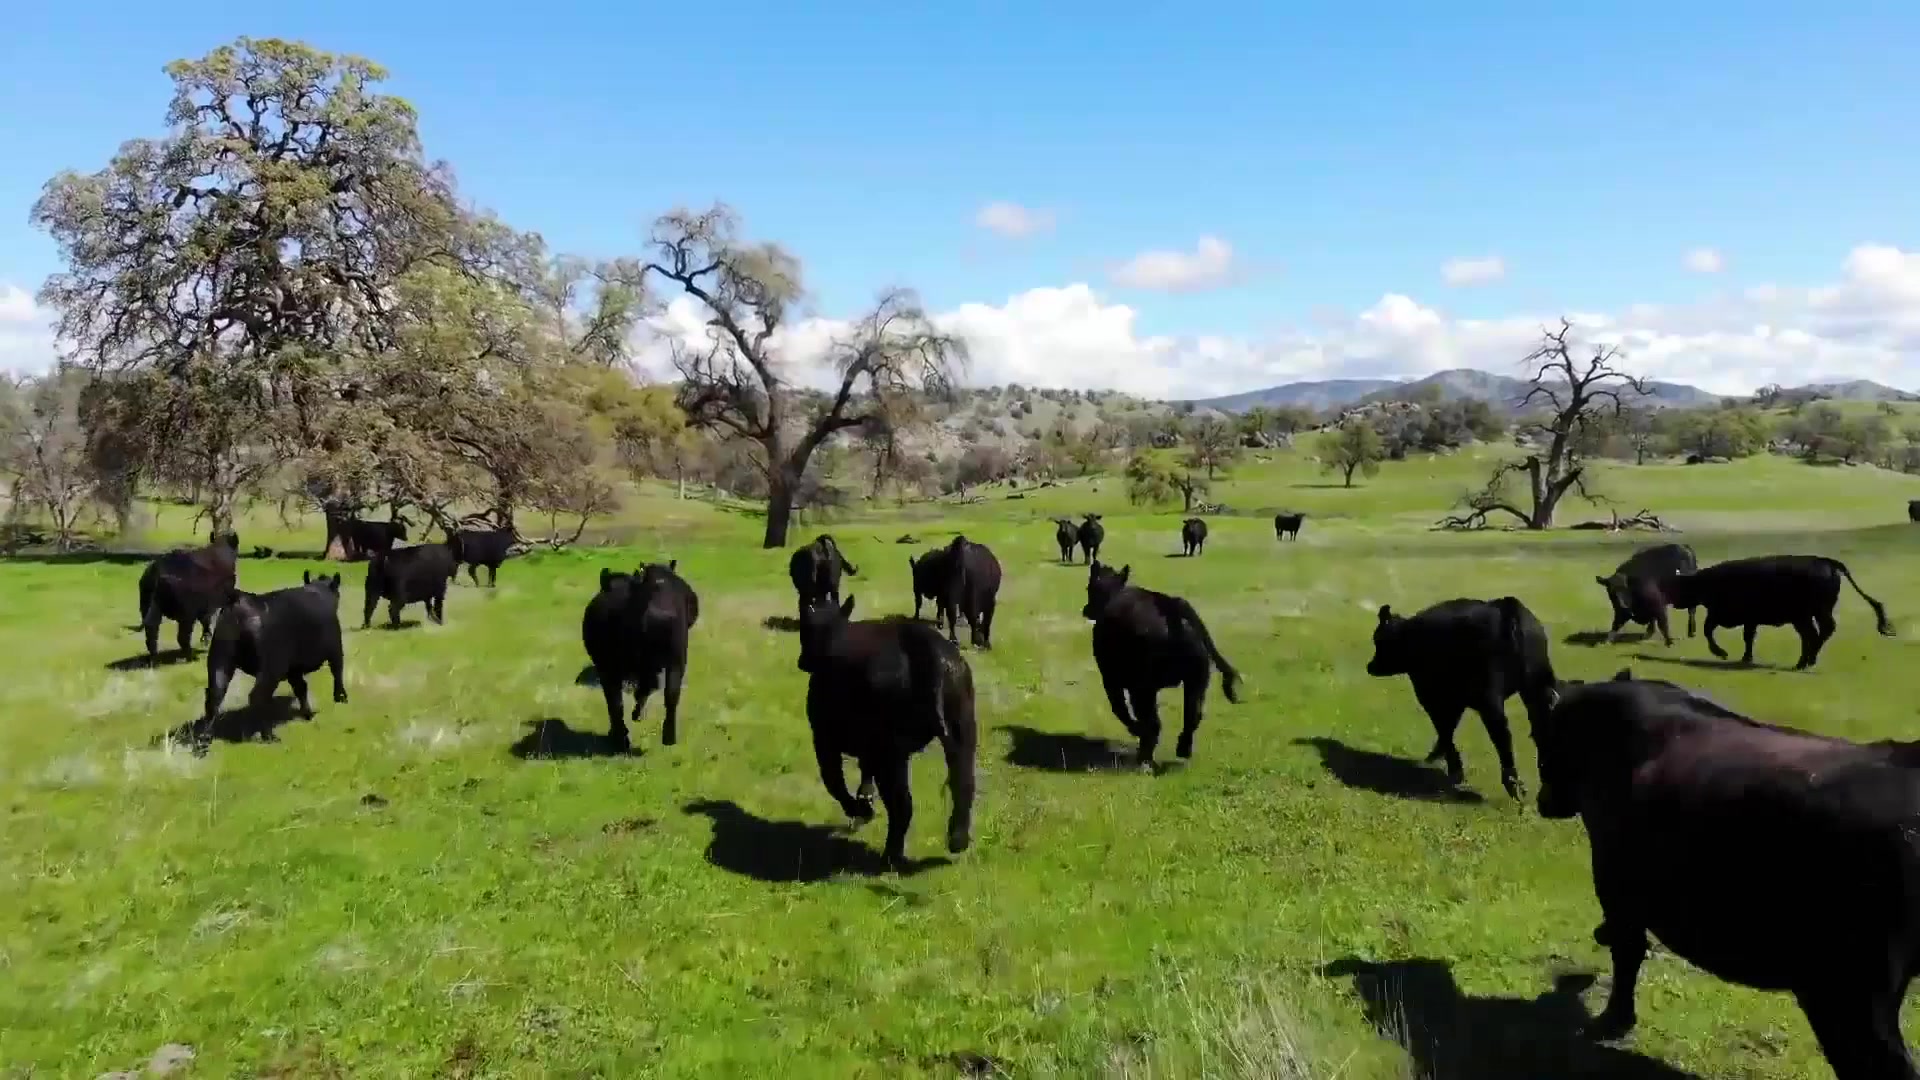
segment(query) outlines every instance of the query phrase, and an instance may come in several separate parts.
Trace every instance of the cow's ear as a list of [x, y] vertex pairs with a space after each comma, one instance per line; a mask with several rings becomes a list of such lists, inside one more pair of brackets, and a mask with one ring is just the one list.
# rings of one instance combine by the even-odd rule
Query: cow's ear
[[1603, 576], [1596, 576], [1595, 581], [1603, 586], [1608, 586], [1608, 579]]
[[1119, 576], [1122, 583], [1124, 583], [1129, 579], [1131, 569], [1130, 564], [1125, 564], [1122, 569]]
[[337, 572], [332, 575], [329, 587], [331, 590], [337, 593], [341, 587], [342, 575]]
[[677, 558], [675, 559], [670, 559], [667, 567], [670, 572], [677, 571]]
[[311, 584], [312, 579], [312, 574], [310, 570], [303, 570], [303, 585]]
[[611, 581], [613, 572], [609, 568], [601, 567], [599, 574], [599, 586], [603, 591], [607, 589]]
[[1612, 681], [1621, 682], [1632, 680], [1632, 674], [1630, 668], [1621, 668], [1613, 677]]
[[1389, 605], [1382, 605], [1378, 611], [1378, 621], [1383, 624], [1390, 622], [1394, 618]]
[[855, 606], [855, 595], [849, 594], [841, 606], [840, 613], [843, 618], [850, 618]]

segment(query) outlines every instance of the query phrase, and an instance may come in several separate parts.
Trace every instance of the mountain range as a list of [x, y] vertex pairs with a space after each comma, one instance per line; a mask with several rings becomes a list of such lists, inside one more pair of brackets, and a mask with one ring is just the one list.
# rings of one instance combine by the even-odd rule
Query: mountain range
[[[1477, 398], [1513, 412], [1532, 386], [1527, 380], [1470, 369], [1451, 369], [1413, 380], [1373, 379], [1347, 379], [1298, 382], [1194, 401], [1194, 406], [1232, 413], [1243, 412], [1255, 407], [1297, 406], [1320, 410], [1346, 405], [1402, 399], [1429, 386], [1438, 387], [1442, 400]], [[1794, 392], [1813, 392], [1828, 398], [1853, 401], [1913, 401], [1919, 396], [1867, 380], [1849, 382], [1817, 384], [1794, 388]], [[1646, 384], [1650, 395], [1643, 402], [1655, 408], [1689, 408], [1713, 405], [1724, 397], [1684, 384], [1654, 381]]]

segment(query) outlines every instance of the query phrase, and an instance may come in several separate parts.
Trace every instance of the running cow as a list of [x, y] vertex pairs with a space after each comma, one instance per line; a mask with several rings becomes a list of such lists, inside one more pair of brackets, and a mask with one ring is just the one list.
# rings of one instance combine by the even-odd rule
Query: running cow
[[1882, 604], [1863, 591], [1840, 560], [1811, 555], [1773, 555], [1725, 561], [1689, 574], [1674, 575], [1666, 586], [1666, 594], [1675, 607], [1705, 607], [1703, 635], [1713, 656], [1726, 660], [1727, 654], [1713, 638], [1716, 628], [1741, 626], [1744, 633], [1743, 664], [1752, 664], [1757, 627], [1790, 625], [1798, 632], [1802, 648], [1794, 670], [1809, 669], [1838, 626], [1833, 615], [1844, 579], [1874, 612], [1878, 633], [1892, 637], [1894, 630]]
[[1920, 742], [1860, 743], [1759, 723], [1667, 682], [1633, 679], [1625, 669], [1610, 681], [1565, 687], [1556, 705], [1534, 725], [1540, 780], [1537, 808], [1548, 819], [1580, 818], [1589, 838], [1594, 887], [1603, 920], [1593, 936], [1613, 957], [1612, 991], [1588, 1033], [1604, 1040], [1626, 1035], [1637, 1023], [1634, 988], [1652, 936], [1685, 960], [1730, 983], [1794, 995], [1835, 1075], [1843, 1080], [1913, 1079], [1917, 1074], [1900, 1029], [1901, 1002], [1920, 965], [1920, 786]]
[[947, 547], [910, 561], [915, 590], [915, 619], [919, 618], [922, 597], [934, 599], [936, 623], [945, 620], [948, 641], [957, 644], [957, 619], [964, 617], [969, 627], [971, 645], [991, 649], [991, 632], [1002, 568], [990, 548], [957, 535]]
[[1464, 780], [1464, 766], [1453, 739], [1461, 716], [1468, 708], [1478, 712], [1499, 757], [1502, 785], [1511, 798], [1521, 799], [1524, 790], [1514, 757], [1504, 701], [1517, 694], [1536, 725], [1552, 704], [1556, 681], [1550, 660], [1546, 632], [1540, 622], [1518, 599], [1509, 596], [1490, 601], [1462, 598], [1437, 603], [1410, 617], [1394, 614], [1389, 606], [1380, 607], [1373, 636], [1374, 654], [1365, 669], [1373, 677], [1409, 676], [1417, 700], [1430, 718], [1437, 738], [1425, 761], [1444, 760], [1449, 781], [1457, 785]]
[[1196, 733], [1202, 721], [1206, 693], [1214, 667], [1220, 670], [1223, 694], [1230, 703], [1238, 703], [1238, 674], [1216, 646], [1199, 614], [1186, 599], [1129, 585], [1130, 564], [1117, 571], [1096, 561], [1090, 564], [1084, 617], [1093, 622], [1092, 642], [1095, 661], [1112, 711], [1126, 730], [1138, 739], [1138, 762], [1144, 766], [1152, 766], [1162, 727], [1156, 701], [1160, 690], [1180, 685], [1183, 691], [1183, 725], [1175, 748], [1180, 759], [1192, 757]]
[[1100, 513], [1086, 514], [1076, 530], [1076, 538], [1085, 555], [1087, 563], [1091, 566], [1096, 560], [1105, 535]]
[[[1648, 636], [1657, 629], [1667, 646], [1673, 645], [1666, 611], [1670, 604], [1670, 584], [1675, 575], [1695, 573], [1698, 565], [1693, 550], [1685, 544], [1666, 544], [1640, 550], [1618, 565], [1611, 575], [1595, 577], [1607, 594], [1612, 611], [1612, 624], [1606, 637], [1611, 643], [1628, 621], [1647, 627]], [[1695, 636], [1695, 609], [1688, 604], [1688, 637]]]
[[688, 657], [690, 631], [699, 619], [698, 595], [677, 573], [677, 559], [665, 564], [648, 564], [632, 575], [601, 569], [599, 592], [588, 602], [582, 621], [582, 639], [606, 701], [610, 740], [622, 752], [631, 747], [628, 723], [623, 717], [623, 688], [629, 684], [635, 688], [631, 723], [638, 724], [646, 700], [655, 689], [663, 689], [665, 713], [660, 743], [670, 747], [677, 742], [677, 715]]
[[840, 584], [843, 572], [847, 576], [858, 576], [858, 569], [846, 559], [831, 536], [823, 534], [809, 544], [795, 550], [790, 558], [789, 566], [790, 578], [796, 591], [799, 611], [802, 618], [810, 607], [823, 603], [838, 604], [840, 599]]
[[436, 624], [444, 624], [444, 598], [456, 565], [453, 549], [448, 543], [427, 543], [376, 554], [368, 564], [364, 588], [363, 630], [369, 627], [375, 610], [383, 599], [387, 604], [390, 628], [400, 628], [400, 612], [404, 607], [417, 602], [424, 604], [429, 618]]
[[449, 574], [457, 574], [459, 567], [465, 565], [473, 585], [478, 586], [477, 570], [484, 566], [489, 572], [488, 588], [495, 587], [498, 569], [510, 555], [515, 539], [514, 529], [460, 529], [447, 536], [446, 543], [453, 556], [453, 565]]
[[236, 588], [238, 536], [235, 532], [211, 533], [208, 547], [173, 549], [149, 563], [138, 581], [139, 618], [149, 659], [157, 655], [159, 630], [164, 619], [177, 622], [176, 644], [181, 653], [191, 649], [195, 624], [200, 626], [203, 645], [212, 638], [214, 619]]
[[1202, 553], [1208, 530], [1205, 521], [1198, 518], [1188, 518], [1182, 522], [1181, 536], [1184, 553], [1188, 558]]
[[1283, 513], [1275, 515], [1274, 524], [1277, 540], [1297, 540], [1304, 518], [1304, 513]]
[[306, 677], [325, 665], [331, 673], [334, 703], [347, 703], [339, 612], [340, 574], [316, 577], [303, 571], [303, 585], [256, 595], [235, 591], [221, 613], [208, 654], [207, 679], [202, 716], [193, 730], [194, 751], [204, 753], [211, 739], [212, 729], [236, 670], [254, 679], [248, 698], [249, 708], [263, 742], [276, 739], [264, 715], [282, 681], [291, 687], [299, 712], [309, 720], [313, 718]]
[[1055, 519], [1056, 529], [1056, 543], [1060, 550], [1060, 561], [1065, 562], [1073, 562], [1074, 549], [1078, 543], [1078, 530], [1073, 522], [1066, 518]]

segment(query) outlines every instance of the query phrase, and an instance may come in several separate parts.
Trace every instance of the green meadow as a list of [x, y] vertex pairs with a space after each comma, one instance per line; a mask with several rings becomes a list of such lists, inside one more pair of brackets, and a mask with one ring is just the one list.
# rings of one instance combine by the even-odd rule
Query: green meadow
[[[851, 829], [817, 782], [802, 706], [785, 551], [760, 551], [755, 512], [645, 488], [576, 548], [509, 561], [493, 590], [457, 582], [444, 624], [359, 631], [361, 565], [343, 567], [349, 705], [333, 705], [321, 677], [314, 720], [285, 723], [276, 742], [218, 742], [199, 759], [158, 739], [196, 714], [205, 671], [197, 658], [147, 669], [134, 623], [138, 560], [89, 555], [0, 561], [0, 1076], [83, 1076], [138, 1067], [167, 1043], [193, 1047], [190, 1076], [1133, 1077], [1821, 1077], [1829, 1073], [1791, 1000], [1725, 985], [1656, 950], [1642, 975], [1639, 1030], [1624, 1043], [1594, 1046], [1575, 1035], [1608, 986], [1582, 832], [1504, 798], [1491, 746], [1471, 716], [1459, 732], [1468, 784], [1452, 792], [1421, 758], [1433, 735], [1405, 680], [1365, 676], [1375, 609], [1515, 594], [1547, 623], [1562, 677], [1603, 678], [1622, 667], [1683, 683], [1765, 720], [1863, 739], [1913, 736], [1920, 689], [1920, 529], [1905, 520], [1920, 480], [1870, 467], [1817, 467], [1766, 456], [1725, 465], [1596, 465], [1621, 511], [1656, 511], [1707, 561], [1772, 551], [1834, 555], [1903, 623], [1900, 637], [1876, 637], [1865, 604], [1843, 593], [1837, 634], [1812, 672], [1795, 673], [1792, 631], [1763, 630], [1754, 669], [1715, 663], [1700, 639], [1584, 645], [1609, 612], [1595, 578], [1652, 536], [1591, 531], [1442, 533], [1429, 527], [1487, 467], [1474, 453], [1396, 462], [1349, 490], [1278, 451], [1253, 457], [1216, 485], [1206, 554], [1177, 558], [1179, 512], [1130, 509], [1114, 476], [1037, 489], [987, 488], [980, 503], [878, 504], [799, 529], [795, 543], [829, 530], [856, 565], [857, 617], [911, 611], [907, 558], [960, 532], [995, 549], [1006, 570], [993, 652], [970, 651], [982, 722], [976, 845], [945, 860], [943, 765], [932, 752], [915, 762], [914, 874], [875, 873], [882, 823]], [[1091, 663], [1082, 567], [1058, 564], [1049, 517], [1104, 512], [1107, 562], [1132, 565], [1134, 582], [1190, 598], [1247, 682], [1242, 705], [1211, 694], [1193, 760], [1154, 776], [1136, 770]], [[656, 696], [626, 757], [606, 754], [601, 695], [581, 682], [580, 615], [601, 570], [672, 557], [702, 597], [677, 747], [660, 747]], [[298, 583], [322, 524], [260, 511], [244, 521], [242, 583], [251, 592]], [[162, 506], [147, 549], [192, 537], [191, 510]], [[1310, 515], [1298, 543], [1275, 543], [1270, 517], [1282, 508]], [[1536, 782], [1518, 700], [1511, 703], [1524, 778]], [[1569, 501], [1563, 524], [1607, 514]]]

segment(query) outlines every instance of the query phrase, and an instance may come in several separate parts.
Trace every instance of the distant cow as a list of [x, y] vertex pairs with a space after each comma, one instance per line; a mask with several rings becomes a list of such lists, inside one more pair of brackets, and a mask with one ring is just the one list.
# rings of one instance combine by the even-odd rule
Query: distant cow
[[1283, 513], [1275, 515], [1274, 524], [1277, 540], [1293, 539], [1297, 541], [1298, 536], [1304, 520], [1304, 513]]
[[[1607, 636], [1611, 642], [1629, 621], [1645, 626], [1649, 635], [1657, 628], [1667, 646], [1672, 642], [1666, 611], [1670, 603], [1668, 584], [1675, 575], [1695, 572], [1698, 568], [1694, 551], [1685, 544], [1665, 544], [1639, 550], [1619, 564], [1611, 575], [1595, 578], [1607, 593], [1612, 610], [1612, 623]], [[1695, 609], [1687, 605], [1689, 638], [1695, 636]]]
[[1105, 535], [1100, 514], [1085, 514], [1077, 529], [1077, 540], [1084, 553], [1089, 567], [1096, 560]]
[[[957, 854], [970, 846], [977, 743], [974, 688], [970, 668], [956, 646], [942, 638], [936, 627], [902, 618], [850, 621], [855, 599], [850, 595], [842, 605], [815, 605], [801, 616], [799, 669], [811, 675], [805, 704], [822, 784], [849, 817], [864, 822], [874, 817], [872, 798], [875, 787], [888, 813], [884, 857], [895, 869], [905, 867], [905, 842], [913, 812], [910, 778], [910, 758], [938, 738], [945, 754], [952, 807], [947, 829], [947, 850]], [[847, 791], [843, 763], [844, 756], [856, 758], [862, 773], [858, 799]]]
[[599, 592], [588, 602], [582, 622], [582, 640], [606, 700], [610, 740], [621, 750], [630, 748], [629, 726], [623, 718], [622, 688], [629, 683], [635, 687], [632, 722], [638, 724], [646, 700], [656, 687], [664, 690], [665, 714], [660, 742], [667, 747], [677, 743], [677, 714], [687, 662], [690, 632], [699, 617], [698, 595], [677, 573], [677, 559], [664, 564], [649, 564], [630, 575], [602, 569]]
[[1538, 723], [1552, 705], [1555, 683], [1545, 629], [1520, 600], [1510, 596], [1491, 601], [1460, 598], [1437, 603], [1410, 617], [1395, 615], [1388, 606], [1381, 606], [1373, 636], [1374, 653], [1365, 670], [1374, 677], [1410, 676], [1416, 698], [1433, 723], [1437, 739], [1425, 761], [1444, 760], [1449, 782], [1460, 784], [1465, 770], [1453, 736], [1465, 709], [1478, 712], [1499, 758], [1503, 788], [1516, 800], [1524, 794], [1514, 758], [1504, 702], [1518, 693], [1532, 723]]
[[821, 603], [839, 604], [839, 587], [843, 571], [848, 576], [858, 576], [857, 568], [847, 560], [830, 535], [822, 534], [806, 545], [795, 550], [790, 558], [789, 566], [790, 578], [796, 591], [800, 612], [803, 619], [807, 609]]
[[1915, 522], [1920, 522], [1920, 500], [1910, 500], [1908, 504], [1908, 509], [1910, 521]]
[[1702, 633], [1713, 655], [1724, 660], [1728, 654], [1714, 641], [1715, 629], [1742, 626], [1745, 635], [1742, 663], [1751, 664], [1757, 627], [1792, 625], [1801, 638], [1801, 652], [1795, 670], [1810, 668], [1837, 627], [1834, 615], [1843, 578], [1875, 612], [1878, 633], [1890, 637], [1894, 631], [1882, 604], [1864, 592], [1841, 561], [1821, 556], [1775, 555], [1730, 560], [1671, 578], [1665, 592], [1675, 606], [1706, 608]]
[[1614, 971], [1609, 1001], [1588, 1032], [1605, 1040], [1626, 1035], [1636, 1024], [1635, 987], [1650, 933], [1674, 953], [1727, 982], [1794, 994], [1837, 1078], [1915, 1078], [1899, 1019], [1906, 988], [1920, 970], [1920, 806], [1920, 742], [1861, 743], [1762, 724], [1664, 681], [1636, 680], [1624, 669], [1611, 681], [1565, 687], [1557, 704], [1534, 728], [1540, 778], [1537, 808], [1546, 818], [1581, 818], [1589, 838], [1594, 887], [1603, 918], [1593, 937], [1611, 952]]
[[1182, 522], [1181, 539], [1185, 555], [1190, 557], [1200, 554], [1203, 550], [1208, 530], [1206, 522], [1198, 518], [1187, 518]]
[[362, 630], [370, 626], [374, 611], [382, 600], [386, 601], [390, 627], [400, 627], [400, 612], [404, 607], [417, 602], [424, 604], [428, 615], [436, 624], [444, 624], [444, 598], [455, 567], [455, 554], [447, 543], [427, 543], [397, 549], [374, 556], [367, 567]]
[[369, 558], [392, 550], [396, 541], [408, 540], [408, 522], [399, 518], [384, 522], [353, 518], [347, 518], [339, 523], [338, 534], [343, 540], [343, 555], [348, 558]]
[[453, 566], [449, 574], [456, 574], [461, 565], [466, 565], [472, 584], [478, 586], [477, 571], [482, 565], [489, 570], [488, 588], [495, 585], [498, 568], [508, 557], [516, 536], [513, 529], [482, 530], [459, 529], [446, 538], [446, 543], [453, 555]]
[[1073, 560], [1074, 549], [1078, 542], [1078, 531], [1074, 523], [1068, 518], [1054, 518], [1056, 526], [1056, 542], [1060, 550], [1061, 562], [1069, 562]]
[[1083, 617], [1093, 621], [1092, 642], [1095, 661], [1112, 711], [1127, 731], [1138, 739], [1138, 762], [1151, 766], [1161, 731], [1157, 702], [1158, 691], [1178, 685], [1183, 689], [1183, 726], [1175, 748], [1180, 759], [1192, 757], [1194, 738], [1203, 718], [1205, 695], [1214, 667], [1221, 672], [1223, 693], [1229, 702], [1238, 704], [1238, 673], [1218, 650], [1198, 612], [1183, 598], [1129, 585], [1130, 564], [1117, 571], [1096, 561], [1090, 565]]
[[[309, 720], [313, 715], [305, 677], [326, 666], [333, 681], [333, 702], [347, 703], [339, 609], [340, 574], [316, 577], [304, 571], [302, 586], [257, 594], [234, 592], [218, 619], [209, 653], [203, 713], [193, 732], [196, 752], [204, 752], [235, 671], [240, 671], [254, 678], [248, 701], [253, 720], [260, 723], [282, 680], [291, 686], [300, 713]], [[274, 740], [272, 729], [263, 723], [259, 733], [264, 741]]]
[[174, 549], [149, 562], [138, 582], [139, 617], [149, 658], [157, 655], [159, 630], [163, 620], [177, 621], [177, 646], [183, 653], [191, 648], [193, 626], [199, 624], [203, 644], [211, 639], [214, 619], [237, 584], [238, 533], [230, 532], [210, 534], [207, 547]]
[[935, 622], [946, 621], [948, 640], [957, 644], [957, 619], [964, 617], [970, 628], [970, 643], [976, 647], [991, 648], [991, 632], [1001, 578], [1001, 566], [990, 548], [957, 535], [947, 547], [910, 561], [916, 596], [915, 619], [919, 617], [922, 597], [931, 598], [936, 603]]

